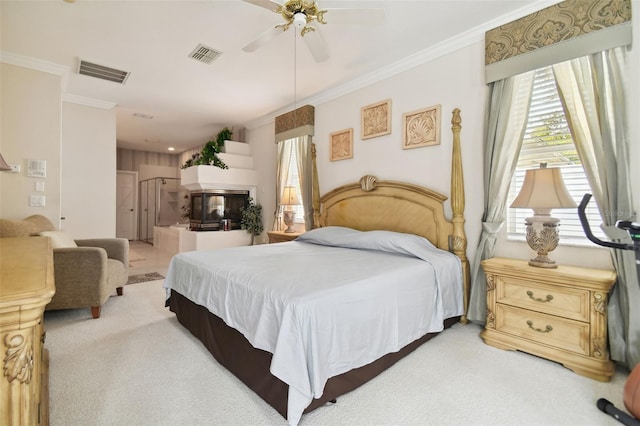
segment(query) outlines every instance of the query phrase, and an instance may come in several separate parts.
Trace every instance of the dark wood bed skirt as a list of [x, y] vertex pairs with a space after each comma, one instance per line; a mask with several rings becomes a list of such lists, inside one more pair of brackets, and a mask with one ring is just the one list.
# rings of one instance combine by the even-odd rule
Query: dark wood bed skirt
[[[270, 373], [271, 353], [253, 347], [241, 333], [225, 324], [223, 320], [211, 313], [204, 307], [196, 304], [172, 289], [169, 305], [171, 311], [175, 313], [179, 322], [201, 341], [218, 362], [225, 367], [286, 418], [287, 410], [288, 385]], [[397, 352], [388, 354], [369, 364], [331, 378], [326, 383], [322, 397], [312, 401], [305, 411], [307, 413], [344, 394], [360, 386], [379, 374], [413, 351], [419, 346], [437, 335], [439, 333], [430, 333], [406, 346]], [[459, 321], [459, 317], [447, 319], [443, 325], [447, 328]]]

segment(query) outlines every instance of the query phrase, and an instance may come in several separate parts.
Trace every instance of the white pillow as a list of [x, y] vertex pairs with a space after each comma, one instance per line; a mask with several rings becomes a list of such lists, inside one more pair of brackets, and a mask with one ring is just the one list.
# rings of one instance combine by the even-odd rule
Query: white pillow
[[74, 240], [65, 232], [58, 230], [53, 231], [44, 231], [39, 233], [40, 236], [50, 237], [52, 242], [52, 246], [54, 249], [59, 248], [67, 248], [78, 247]]

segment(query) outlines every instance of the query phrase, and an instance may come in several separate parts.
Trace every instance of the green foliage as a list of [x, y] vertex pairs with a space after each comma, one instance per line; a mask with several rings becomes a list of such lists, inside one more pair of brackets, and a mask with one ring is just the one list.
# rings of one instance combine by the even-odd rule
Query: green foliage
[[218, 142], [213, 140], [209, 140], [205, 145], [202, 150], [200, 160], [202, 165], [212, 165], [223, 169], [227, 169], [229, 167], [216, 155], [221, 152], [222, 145], [218, 144]]
[[233, 130], [228, 128], [229, 127], [225, 127], [218, 133], [216, 137], [216, 141], [220, 147], [224, 146], [225, 139], [226, 140], [231, 140], [233, 136]]
[[247, 207], [241, 207], [241, 229], [246, 230], [251, 234], [251, 245], [253, 245], [254, 240], [254, 236], [259, 235], [263, 232], [262, 215], [262, 206], [254, 203], [252, 198], [249, 196]]
[[193, 154], [191, 159], [189, 159], [180, 167], [183, 169], [193, 166], [200, 165], [210, 165], [224, 169], [228, 169], [228, 167], [218, 156], [221, 150], [224, 145], [224, 141], [231, 139], [233, 135], [233, 131], [225, 126], [218, 134], [215, 140], [208, 141], [203, 148], [200, 153]]

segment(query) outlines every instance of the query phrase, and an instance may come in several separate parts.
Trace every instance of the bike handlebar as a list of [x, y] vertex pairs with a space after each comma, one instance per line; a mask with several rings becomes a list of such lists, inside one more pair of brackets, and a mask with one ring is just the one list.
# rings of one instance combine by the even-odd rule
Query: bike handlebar
[[635, 250], [635, 246], [632, 244], [618, 243], [607, 241], [601, 240], [593, 235], [586, 217], [585, 209], [591, 198], [593, 194], [585, 193], [578, 207], [578, 213], [581, 224], [586, 235], [588, 239], [598, 245], [599, 245], [611, 248], [627, 250]]

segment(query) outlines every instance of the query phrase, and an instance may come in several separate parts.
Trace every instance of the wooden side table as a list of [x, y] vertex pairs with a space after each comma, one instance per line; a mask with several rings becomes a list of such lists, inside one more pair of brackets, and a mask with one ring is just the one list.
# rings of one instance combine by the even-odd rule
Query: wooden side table
[[286, 233], [283, 231], [267, 231], [269, 243], [276, 243], [290, 241], [296, 238], [302, 234], [297, 232], [295, 233]]
[[502, 349], [523, 351], [558, 362], [577, 373], [601, 381], [609, 381], [615, 370], [613, 362], [609, 360], [607, 333], [607, 303], [608, 293], [617, 276], [613, 271], [566, 266], [550, 269], [529, 266], [527, 261], [501, 258], [493, 258], [481, 262], [487, 277], [487, 309], [486, 326], [480, 335], [485, 343]]

